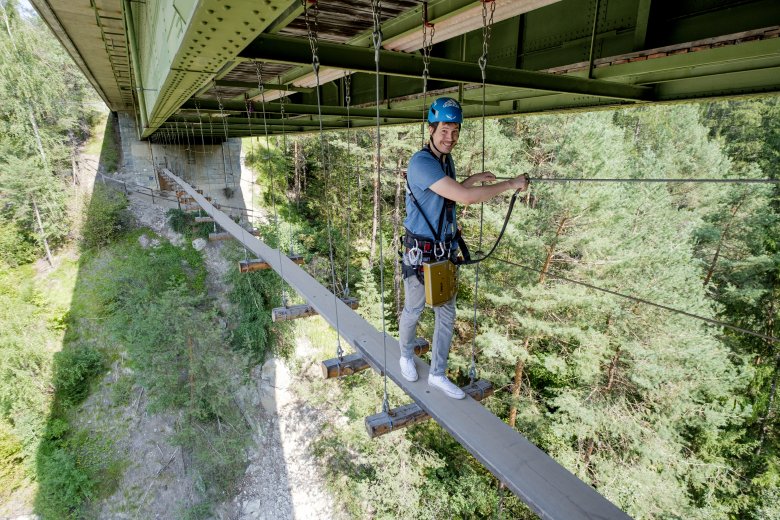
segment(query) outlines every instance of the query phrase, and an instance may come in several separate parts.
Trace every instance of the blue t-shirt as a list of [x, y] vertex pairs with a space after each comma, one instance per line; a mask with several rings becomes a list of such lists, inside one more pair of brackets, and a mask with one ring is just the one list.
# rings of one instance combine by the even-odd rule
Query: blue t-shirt
[[[414, 154], [410, 160], [407, 170], [406, 210], [407, 215], [404, 221], [404, 226], [410, 233], [435, 239], [430, 228], [411, 197], [409, 191], [411, 189], [418, 203], [423, 210], [434, 230], [438, 230], [440, 217], [445, 220], [442, 224], [441, 239], [452, 238], [457, 228], [455, 208], [453, 203], [452, 212], [452, 228], [448, 227], [447, 217], [441, 213], [446, 199], [430, 190], [430, 186], [447, 175], [444, 164], [425, 148]], [[447, 154], [446, 159], [451, 178], [455, 179], [455, 168], [451, 156]]]

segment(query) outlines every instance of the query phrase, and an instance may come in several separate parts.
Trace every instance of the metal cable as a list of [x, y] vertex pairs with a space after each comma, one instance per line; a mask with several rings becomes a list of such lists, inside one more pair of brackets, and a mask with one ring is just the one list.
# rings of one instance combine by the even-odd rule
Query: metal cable
[[[482, 83], [482, 105], [481, 134], [482, 140], [481, 171], [485, 172], [486, 140], [486, 69], [488, 58], [489, 41], [491, 36], [495, 7], [495, 2], [491, 0], [482, 0], [482, 19], [483, 23], [482, 32], [483, 39], [482, 52], [478, 62], [481, 71]], [[480, 263], [476, 263], [475, 272], [474, 299], [473, 312], [473, 332], [470, 364], [468, 373], [471, 384], [477, 379], [476, 356], [476, 339], [478, 332], [478, 299], [479, 285]], [[484, 224], [484, 203], [480, 203], [480, 216], [478, 250], [482, 251]], [[488, 2], [491, 7], [488, 15]]]
[[[609, 183], [707, 183], [730, 184], [780, 184], [780, 179], [762, 178], [764, 179], [749, 179], [745, 178], [731, 179], [705, 178], [572, 178], [530, 177], [529, 181], [536, 183], [541, 182], [561, 183], [576, 182]], [[511, 179], [515, 177], [495, 177], [498, 179]]]
[[[275, 183], [275, 173], [270, 160], [270, 145], [267, 125], [267, 121], [264, 86], [262, 75], [262, 66], [259, 62], [255, 62], [255, 68], [260, 92], [263, 123], [266, 145], [266, 149], [264, 154], [267, 170], [270, 174], [271, 178], [271, 196], [274, 219], [274, 226], [277, 238], [277, 243], [276, 243], [280, 268], [280, 275], [282, 282], [282, 303], [285, 308], [288, 302], [284, 277], [284, 269], [282, 259], [282, 243], [276, 204]], [[252, 188], [254, 194], [254, 185]]]
[[350, 238], [352, 207], [352, 201], [351, 180], [353, 165], [351, 150], [350, 127], [351, 121], [350, 117], [351, 95], [351, 75], [347, 74], [344, 79], [345, 95], [345, 101], [347, 113], [347, 157], [348, 165], [347, 170], [348, 174], [346, 180], [347, 186], [346, 247], [346, 257], [347, 259], [345, 277], [345, 286], [343, 294], [345, 298], [349, 296], [350, 289], [349, 282], [349, 277], [351, 254]]
[[[280, 110], [282, 126], [282, 134], [284, 155], [286, 161], [287, 156], [287, 149], [288, 151], [285, 123], [285, 110], [284, 108], [287, 96], [287, 84], [285, 84], [285, 94], [279, 99], [280, 105]], [[294, 253], [292, 224], [291, 220], [288, 220], [289, 250], [289, 255], [293, 256]], [[289, 186], [289, 169], [285, 161], [285, 186], [287, 190]]]
[[[314, 18], [314, 28], [312, 32], [309, 14], [310, 9], [306, 5], [306, 0], [302, 0], [304, 8], [304, 15], [310, 47], [312, 52], [312, 64], [316, 85], [321, 163], [325, 174], [326, 188], [325, 186], [326, 198], [330, 191], [330, 170], [326, 161], [321, 103], [321, 88], [319, 74], [320, 64], [318, 54], [318, 0], [313, 0]], [[330, 205], [326, 199], [325, 205], [326, 209], [326, 219], [328, 239], [332, 289], [334, 300], [337, 341], [337, 354], [339, 358], [343, 358], [343, 350], [340, 339], [340, 333], [338, 305], [339, 301], [337, 293], [332, 234], [332, 217]]]
[[[548, 272], [545, 274], [551, 277], [623, 298], [634, 302], [651, 306], [658, 308], [677, 314], [702, 321], [710, 325], [724, 327], [745, 334], [763, 339], [770, 342], [780, 343], [780, 338], [753, 331], [722, 321], [709, 318], [633, 296], [625, 294], [577, 280], [572, 279], [559, 275]], [[499, 257], [492, 257], [492, 259], [530, 271], [542, 274], [542, 270]]]
[[[380, 51], [382, 43], [381, 18], [381, 0], [372, 0], [372, 9], [373, 27], [372, 40], [375, 52], [375, 74], [376, 82], [375, 86], [376, 100], [376, 148], [377, 158], [376, 162], [377, 168], [376, 175], [378, 188], [381, 195], [381, 136], [380, 113], [380, 84], [379, 80], [380, 74]], [[384, 273], [384, 266], [382, 218], [382, 200], [381, 196], [377, 199], [379, 255], [380, 269], [380, 285], [383, 343], [384, 365], [387, 368], [387, 354], [385, 312]], [[383, 412], [389, 413], [389, 407], [387, 385], [387, 370], [383, 370], [383, 377], [384, 389], [382, 407]]]

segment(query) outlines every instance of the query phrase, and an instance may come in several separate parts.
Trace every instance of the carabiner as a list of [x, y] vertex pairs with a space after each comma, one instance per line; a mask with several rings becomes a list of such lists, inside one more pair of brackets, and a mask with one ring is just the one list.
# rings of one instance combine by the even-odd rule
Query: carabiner
[[444, 245], [442, 242], [437, 242], [434, 246], [434, 255], [437, 261], [438, 261], [445, 257], [446, 253]]

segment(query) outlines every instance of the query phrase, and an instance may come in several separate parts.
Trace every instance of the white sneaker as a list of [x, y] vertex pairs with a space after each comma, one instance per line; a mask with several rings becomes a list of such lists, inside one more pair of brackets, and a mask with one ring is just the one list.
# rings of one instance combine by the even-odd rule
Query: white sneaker
[[400, 359], [400, 366], [402, 375], [406, 380], [410, 382], [414, 382], [418, 380], [418, 375], [415, 364], [414, 358], [408, 358], [401, 356]]
[[429, 374], [428, 379], [428, 384], [443, 391], [449, 397], [456, 399], [464, 399], [466, 395], [464, 391], [459, 388], [454, 384], [444, 375], [435, 375]]

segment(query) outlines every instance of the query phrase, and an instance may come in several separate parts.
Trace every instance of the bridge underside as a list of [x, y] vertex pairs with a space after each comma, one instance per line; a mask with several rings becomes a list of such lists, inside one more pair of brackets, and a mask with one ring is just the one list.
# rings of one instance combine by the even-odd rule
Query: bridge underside
[[[780, 81], [780, 2], [773, 0], [681, 0], [675, 3], [644, 0], [494, 0], [495, 10], [484, 93], [477, 61], [483, 50], [482, 3], [474, 0], [428, 0], [428, 20], [435, 26], [427, 97], [423, 95], [422, 22], [423, 2], [412, 0], [382, 1], [383, 50], [380, 62], [379, 95], [384, 125], [420, 121], [430, 96], [446, 94], [463, 101], [467, 118], [481, 116], [484, 94], [487, 116], [595, 109], [603, 107], [779, 92]], [[318, 130], [317, 93], [303, 7], [299, 0], [267, 0], [263, 2], [232, 2], [228, 0], [184, 0], [164, 2], [32, 0], [113, 110], [136, 111], [142, 137], [175, 138], [176, 133], [219, 138]], [[375, 86], [371, 1], [322, 0], [309, 6], [310, 26], [318, 28], [321, 112], [326, 130], [375, 125]], [[76, 18], [97, 20], [88, 30], [80, 30]], [[347, 118], [347, 97], [351, 108]]]

